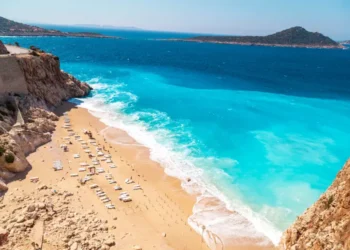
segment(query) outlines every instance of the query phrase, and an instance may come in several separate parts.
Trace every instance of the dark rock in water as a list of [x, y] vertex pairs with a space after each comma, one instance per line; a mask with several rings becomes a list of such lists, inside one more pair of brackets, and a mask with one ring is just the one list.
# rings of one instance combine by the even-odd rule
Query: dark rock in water
[[10, 54], [9, 53], [6, 48], [2, 42], [1, 40], [0, 42], [0, 55], [6, 54]]

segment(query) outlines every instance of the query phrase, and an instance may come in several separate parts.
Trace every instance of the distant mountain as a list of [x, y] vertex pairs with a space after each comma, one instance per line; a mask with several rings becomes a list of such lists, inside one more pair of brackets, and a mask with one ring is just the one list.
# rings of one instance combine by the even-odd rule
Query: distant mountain
[[76, 25], [71, 25], [69, 26], [80, 27], [93, 28], [108, 29], [125, 30], [143, 30], [143, 29], [135, 27], [116, 26], [112, 25], [104, 25], [88, 24], [74, 24]]
[[345, 41], [341, 42], [341, 44], [350, 45], [350, 40]]
[[80, 37], [103, 38], [117, 38], [115, 37], [111, 37], [96, 33], [88, 32], [62, 32], [57, 30], [51, 29], [46, 29], [35, 26], [25, 24], [17, 22], [1, 17], [0, 18], [0, 36], [49, 36], [72, 37]]
[[253, 45], [268, 46], [275, 46], [298, 47], [304, 47], [327, 48], [343, 48], [342, 45], [334, 41], [328, 37], [321, 34], [317, 32], [310, 32], [301, 27], [294, 27], [271, 35], [263, 36], [199, 36], [186, 39], [182, 41], [203, 42], [219, 43], [230, 44]]

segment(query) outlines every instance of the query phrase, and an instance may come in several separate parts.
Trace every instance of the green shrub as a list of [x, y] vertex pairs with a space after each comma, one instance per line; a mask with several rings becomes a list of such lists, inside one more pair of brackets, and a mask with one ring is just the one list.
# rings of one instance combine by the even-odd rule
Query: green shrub
[[11, 153], [7, 153], [5, 156], [5, 161], [8, 163], [13, 163], [15, 159], [15, 156]]
[[3, 156], [3, 155], [5, 152], [6, 151], [4, 147], [2, 146], [0, 146], [0, 157]]
[[6, 108], [10, 111], [15, 112], [16, 111], [16, 107], [14, 105], [11, 101], [6, 101], [5, 105], [6, 103]]
[[334, 196], [332, 195], [330, 196], [329, 196], [326, 203], [326, 207], [327, 209], [330, 208], [330, 207], [334, 200]]

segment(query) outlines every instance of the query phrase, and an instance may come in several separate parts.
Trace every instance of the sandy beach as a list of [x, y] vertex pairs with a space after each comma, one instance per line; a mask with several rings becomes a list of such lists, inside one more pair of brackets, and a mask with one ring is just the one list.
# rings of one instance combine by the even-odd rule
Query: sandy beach
[[[116, 237], [116, 245], [110, 249], [131, 249], [135, 245], [142, 246], [142, 249], [209, 249], [206, 245], [201, 236], [190, 227], [187, 222], [197, 198], [188, 194], [182, 189], [180, 181], [165, 174], [163, 168], [149, 158], [149, 153], [148, 149], [139, 144], [123, 131], [113, 128], [107, 127], [85, 109], [79, 108], [70, 103], [66, 103], [56, 110], [59, 120], [51, 142], [38, 148], [37, 151], [27, 156], [32, 168], [19, 179], [8, 184], [11, 191], [4, 196], [3, 203], [8, 206], [3, 209], [10, 209], [11, 205], [10, 197], [18, 192], [30, 193], [35, 191], [39, 185], [45, 184], [55, 188], [63, 187], [76, 195], [72, 205], [82, 211], [94, 210], [98, 217], [108, 220], [109, 225], [115, 228], [111, 231]], [[77, 179], [87, 176], [88, 170], [79, 173], [80, 163], [86, 163], [91, 164], [91, 160], [83, 148], [84, 144], [92, 154], [96, 154], [96, 146], [90, 145], [88, 135], [82, 133], [84, 129], [91, 131], [96, 143], [104, 153], [110, 155], [112, 163], [106, 163], [107, 158], [96, 167], [104, 169], [105, 173], [91, 176], [92, 179], [82, 186]], [[106, 194], [116, 209], [107, 209], [89, 186], [96, 183]], [[222, 246], [219, 242], [216, 249], [272, 249], [252, 246]], [[123, 202], [117, 199], [120, 192], [128, 192], [132, 198], [131, 202]], [[53, 161], [61, 160], [63, 171], [53, 171]], [[64, 111], [70, 119], [70, 132], [65, 128]], [[81, 137], [81, 142], [71, 136], [69, 140], [72, 144], [67, 143], [67, 138], [72, 132]], [[110, 184], [104, 176], [109, 172], [116, 183]], [[65, 143], [68, 147], [68, 152], [64, 152], [59, 146]], [[39, 177], [39, 183], [30, 182], [31, 177]], [[116, 192], [113, 187], [118, 184], [124, 189]], [[127, 178], [132, 179], [134, 183], [128, 184], [124, 183]], [[140, 185], [141, 190], [133, 190], [135, 185]], [[79, 177], [71, 177], [71, 173], [76, 173]], [[74, 158], [73, 154], [79, 154], [80, 158]], [[47, 249], [57, 249], [52, 247], [47, 246]], [[113, 164], [117, 168], [109, 168]]]

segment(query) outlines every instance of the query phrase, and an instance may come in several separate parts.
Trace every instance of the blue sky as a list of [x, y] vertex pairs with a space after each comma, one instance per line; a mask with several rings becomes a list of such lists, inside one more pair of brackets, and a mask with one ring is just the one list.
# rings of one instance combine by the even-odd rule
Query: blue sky
[[207, 33], [247, 35], [252, 34], [261, 35], [270, 33], [294, 26], [302, 26], [311, 31], [318, 31], [335, 39], [350, 39], [350, 0], [97, 0], [61, 0], [57, 1], [39, 0], [0, 0], [0, 16], [20, 21], [54, 24], [103, 24], [121, 26], [133, 26], [145, 29], [169, 31], [175, 31]]

